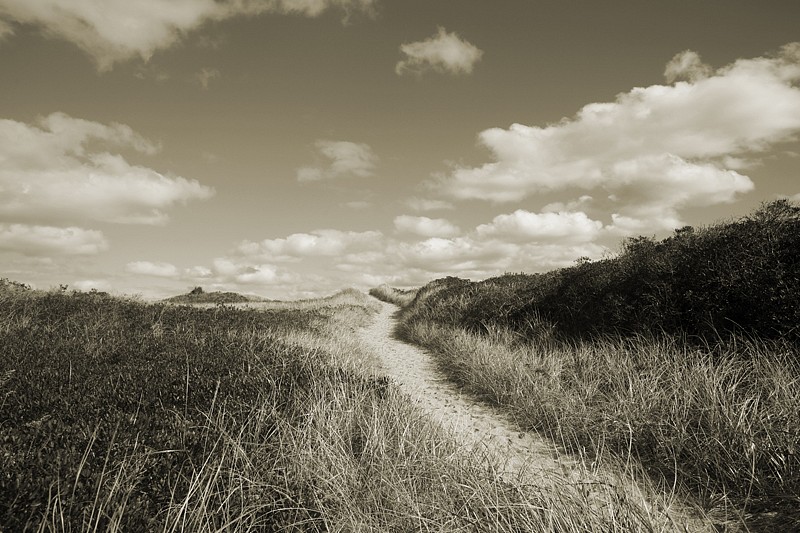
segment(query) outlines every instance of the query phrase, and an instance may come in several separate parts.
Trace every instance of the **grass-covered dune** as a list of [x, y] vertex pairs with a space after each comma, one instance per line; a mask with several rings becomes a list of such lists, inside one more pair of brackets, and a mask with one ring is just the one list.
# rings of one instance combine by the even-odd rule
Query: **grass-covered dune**
[[433, 281], [412, 294], [383, 287], [370, 294], [402, 305], [400, 336], [430, 349], [447, 375], [477, 394], [512, 411], [521, 424], [541, 430], [575, 450], [639, 459], [655, 478], [699, 496], [707, 509], [724, 514], [750, 516], [748, 523], [800, 530], [800, 265], [800, 206], [783, 200], [766, 205], [747, 217], [696, 229], [684, 228], [662, 241], [642, 237], [628, 240], [616, 257], [541, 274], [510, 274], [477, 283], [452, 277]]
[[696, 229], [688, 227], [677, 230], [671, 237], [658, 241], [644, 237], [628, 239], [617, 257], [596, 261], [580, 261], [575, 266], [541, 274], [510, 274], [476, 283], [454, 278], [435, 281], [421, 290], [406, 314], [421, 313], [434, 317], [441, 311], [439, 322], [462, 326], [472, 331], [480, 331], [498, 325], [526, 336], [537, 336], [542, 326], [550, 328], [561, 338], [588, 338], [612, 334], [681, 335], [693, 340], [713, 344], [731, 335], [741, 335], [767, 340], [782, 340], [800, 347], [800, 206], [784, 199], [763, 206], [748, 217]]
[[201, 287], [197, 287], [185, 294], [174, 296], [162, 300], [167, 303], [182, 304], [231, 304], [269, 301], [259, 297], [241, 294], [235, 292], [217, 291], [205, 292]]
[[260, 304], [258, 309], [222, 305], [210, 308], [143, 303], [96, 293], [39, 292], [5, 280], [0, 285], [0, 528], [4, 531], [364, 531], [498, 531], [662, 531], [676, 529], [666, 511], [670, 499], [632, 500], [614, 486], [589, 488], [559, 479], [539, 486], [501, 480], [481, 450], [467, 449], [425, 416], [386, 379], [373, 376], [373, 354], [363, 352], [355, 333], [376, 311], [375, 302], [353, 289], [322, 300]]

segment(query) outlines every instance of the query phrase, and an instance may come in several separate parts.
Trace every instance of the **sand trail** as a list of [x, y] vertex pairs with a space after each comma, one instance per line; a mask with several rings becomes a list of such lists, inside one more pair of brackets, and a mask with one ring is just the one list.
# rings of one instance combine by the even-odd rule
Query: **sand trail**
[[533, 475], [540, 481], [544, 470], [551, 476], [572, 477], [579, 466], [575, 460], [559, 453], [553, 444], [535, 434], [519, 430], [513, 421], [495, 408], [475, 400], [472, 396], [463, 393], [438, 370], [430, 355], [418, 348], [395, 339], [392, 334], [397, 322], [392, 315], [398, 309], [394, 305], [381, 302], [383, 307], [370, 326], [360, 331], [362, 343], [379, 357], [382, 373], [394, 381], [412, 400], [418, 407], [458, 437], [464, 444], [484, 448], [487, 454], [495, 459], [500, 468], [501, 476], [518, 478]]
[[[397, 321], [393, 316], [398, 307], [381, 301], [381, 310], [370, 325], [359, 332], [363, 345], [377, 355], [380, 365], [380, 372], [395, 382], [422, 411], [453, 433], [465, 446], [478, 448], [496, 465], [498, 475], [506, 480], [543, 487], [563, 488], [565, 482], [585, 488], [588, 498], [595, 499], [598, 506], [606, 505], [613, 492], [605, 492], [614, 485], [634, 500], [645, 506], [652, 495], [626, 476], [601, 469], [594, 469], [569, 455], [558, 451], [554, 444], [534, 433], [523, 431], [501, 411], [462, 392], [439, 371], [430, 355], [418, 348], [393, 338], [393, 334]], [[678, 501], [669, 503], [670, 510], [662, 509], [669, 516], [667, 526], [661, 531], [715, 531], [706, 519], [698, 518]]]

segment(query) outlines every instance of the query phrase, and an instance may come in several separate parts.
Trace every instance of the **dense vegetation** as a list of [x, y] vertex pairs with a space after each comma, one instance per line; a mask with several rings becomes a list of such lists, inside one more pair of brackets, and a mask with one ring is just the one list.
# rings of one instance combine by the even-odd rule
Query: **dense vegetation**
[[[2, 381], [0, 448], [4, 462], [0, 479], [0, 521], [11, 530], [22, 530], [46, 520], [103, 529], [115, 524], [131, 530], [151, 530], [158, 526], [169, 503], [184, 501], [192, 487], [192, 473], [202, 468], [217, 440], [254, 416], [253, 407], [272, 397], [276, 412], [263, 414], [262, 429], [266, 443], [275, 438], [275, 419], [292, 420], [301, 415], [291, 401], [308, 382], [310, 370], [302, 364], [302, 349], [278, 340], [268, 333], [281, 328], [308, 328], [316, 317], [311, 312], [247, 313], [230, 309], [205, 310], [146, 305], [93, 294], [47, 293], [3, 296], [0, 334]], [[273, 488], [262, 496], [272, 503], [263, 507], [264, 514], [288, 507], [302, 508], [302, 494], [292, 491], [285, 495]], [[232, 457], [221, 460], [219, 468], [227, 468]], [[233, 507], [243, 502], [215, 502]]]
[[612, 486], [591, 489], [557, 479], [537, 487], [501, 480], [483, 452], [466, 448], [424, 416], [384, 378], [373, 377], [374, 360], [360, 348], [355, 331], [376, 311], [365, 295], [351, 290], [323, 300], [261, 305], [261, 309], [208, 308], [142, 303], [95, 293], [39, 292], [6, 280], [0, 286], [0, 528], [4, 531], [555, 531], [639, 531], [672, 529], [668, 499], [650, 498], [651, 507]]
[[243, 295], [239, 293], [232, 292], [218, 291], [206, 292], [200, 287], [196, 287], [186, 294], [171, 297], [164, 300], [164, 302], [182, 304], [229, 304], [253, 302], [262, 302], [267, 300], [258, 297]]
[[611, 334], [680, 335], [712, 345], [731, 335], [743, 335], [764, 340], [782, 340], [800, 347], [800, 206], [783, 199], [765, 205], [750, 216], [698, 229], [687, 227], [677, 230], [673, 236], [659, 241], [644, 237], [627, 239], [619, 256], [594, 262], [585, 260], [572, 267], [535, 275], [511, 274], [476, 283], [453, 278], [436, 281], [423, 288], [407, 313], [425, 313], [443, 324], [462, 326], [472, 331], [481, 331], [496, 325], [511, 329], [525, 336], [536, 337], [545, 326], [564, 339], [601, 337]]
[[381, 288], [371, 291], [374, 296], [402, 305], [400, 336], [432, 350], [446, 374], [473, 392], [510, 410], [521, 424], [548, 433], [571, 449], [637, 459], [664, 484], [687, 488], [724, 521], [737, 514], [753, 528], [798, 530], [800, 521], [800, 327], [800, 206], [779, 200], [744, 218], [697, 229], [684, 228], [660, 242], [640, 237], [626, 241], [619, 256], [595, 262], [581, 261], [572, 267], [544, 274], [510, 274], [480, 282], [451, 278], [436, 280], [418, 290], [412, 300], [407, 292]]

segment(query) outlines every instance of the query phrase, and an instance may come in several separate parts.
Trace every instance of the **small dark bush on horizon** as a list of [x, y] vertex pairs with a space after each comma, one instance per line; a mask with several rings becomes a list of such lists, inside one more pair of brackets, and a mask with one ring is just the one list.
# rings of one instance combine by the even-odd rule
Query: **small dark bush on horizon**
[[479, 332], [498, 326], [512, 329], [527, 338], [537, 338], [545, 327], [564, 340], [613, 335], [681, 335], [694, 342], [716, 344], [737, 335], [800, 344], [800, 206], [786, 199], [764, 204], [749, 216], [701, 228], [683, 227], [661, 241], [646, 237], [627, 238], [618, 257], [596, 261], [579, 261], [576, 265], [541, 274], [508, 274], [478, 282], [450, 277], [436, 280], [421, 288], [404, 312], [405, 320], [420, 318]]
[[193, 288], [189, 293], [175, 296], [164, 299], [163, 301], [168, 303], [185, 304], [201, 304], [205, 303], [214, 304], [226, 304], [269, 301], [263, 298], [243, 295], [239, 293], [219, 291], [206, 292], [199, 286]]

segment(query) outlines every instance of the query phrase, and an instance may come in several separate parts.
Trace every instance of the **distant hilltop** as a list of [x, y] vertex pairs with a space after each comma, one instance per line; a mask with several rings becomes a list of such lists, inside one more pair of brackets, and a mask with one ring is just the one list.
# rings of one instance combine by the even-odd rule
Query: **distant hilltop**
[[226, 292], [220, 291], [206, 292], [200, 287], [196, 287], [188, 293], [164, 299], [163, 302], [183, 304], [226, 304], [256, 302], [266, 302], [271, 300], [257, 296], [251, 295], [245, 295], [233, 292]]

